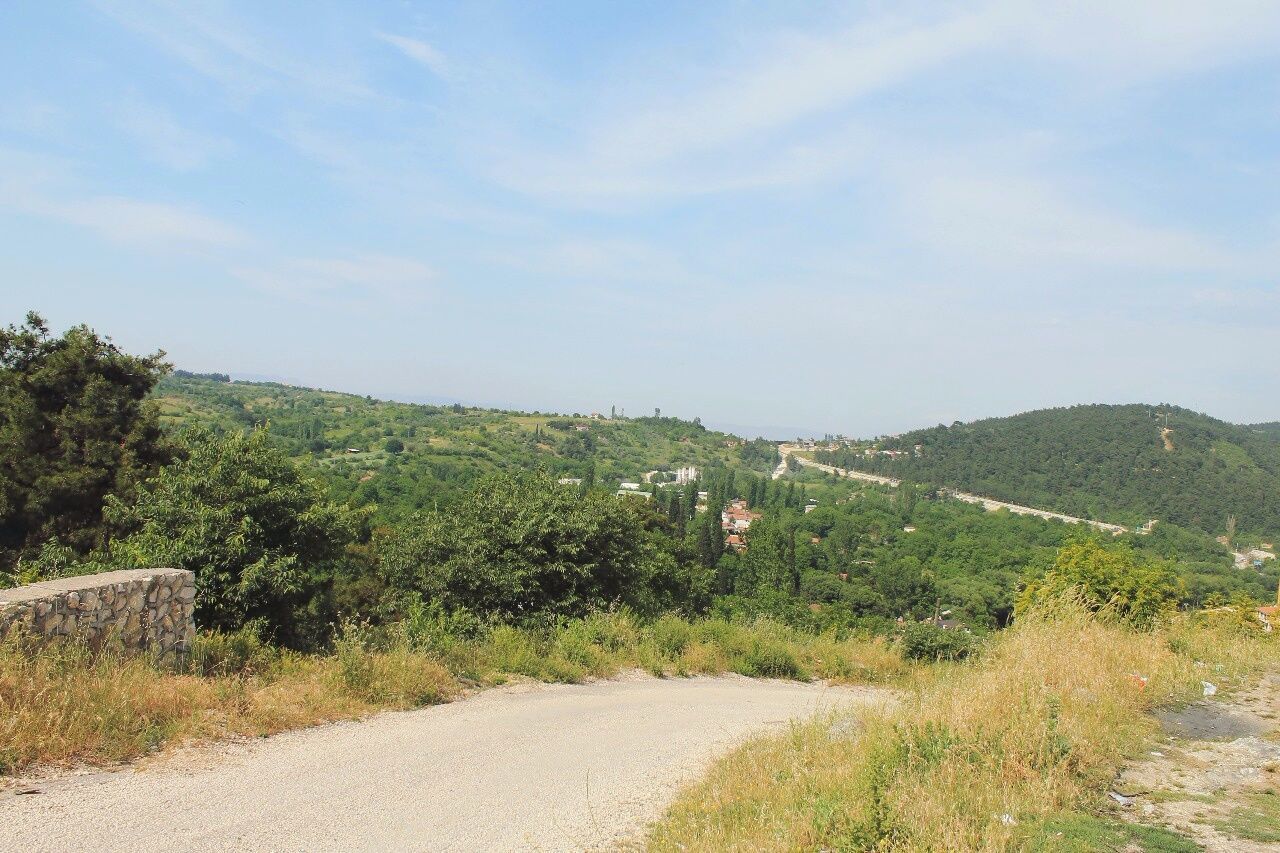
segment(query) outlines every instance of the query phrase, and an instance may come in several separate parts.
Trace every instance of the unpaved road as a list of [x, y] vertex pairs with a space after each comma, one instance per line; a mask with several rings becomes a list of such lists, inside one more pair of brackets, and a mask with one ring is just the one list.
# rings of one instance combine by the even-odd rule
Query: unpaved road
[[605, 846], [636, 835], [666, 807], [682, 784], [695, 779], [711, 759], [752, 733], [825, 708], [886, 701], [886, 691], [728, 677], [661, 680], [639, 676], [585, 685], [527, 686], [489, 690], [467, 700], [410, 712], [384, 714], [362, 722], [334, 724], [251, 742], [187, 750], [145, 767], [38, 781], [38, 794], [0, 796], [0, 850], [290, 850], [579, 850]]

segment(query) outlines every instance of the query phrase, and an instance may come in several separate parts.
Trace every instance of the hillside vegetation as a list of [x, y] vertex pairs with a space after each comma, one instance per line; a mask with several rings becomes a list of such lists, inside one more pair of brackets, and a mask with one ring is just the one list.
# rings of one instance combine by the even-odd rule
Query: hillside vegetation
[[819, 461], [920, 482], [958, 488], [999, 499], [1117, 523], [1140, 524], [1152, 518], [1215, 533], [1224, 532], [1229, 516], [1236, 516], [1240, 530], [1271, 536], [1280, 531], [1280, 442], [1273, 430], [1235, 425], [1175, 406], [1125, 405], [1081, 405], [917, 430], [879, 442], [880, 449], [905, 451], [905, 456], [867, 455], [855, 448], [818, 452]]
[[744, 466], [764, 473], [776, 463], [776, 450], [770, 442], [753, 442], [704, 428], [699, 422], [667, 417], [604, 418], [400, 403], [349, 394], [270, 383], [233, 382], [181, 373], [164, 377], [154, 391], [164, 427], [206, 426], [220, 432], [240, 431], [269, 425], [270, 442], [295, 459], [313, 458], [333, 497], [358, 506], [377, 504], [382, 520], [400, 520], [416, 511], [453, 502], [469, 484], [497, 470], [544, 470], [558, 477], [573, 477], [616, 487], [619, 480], [638, 480], [643, 472], [683, 467]]

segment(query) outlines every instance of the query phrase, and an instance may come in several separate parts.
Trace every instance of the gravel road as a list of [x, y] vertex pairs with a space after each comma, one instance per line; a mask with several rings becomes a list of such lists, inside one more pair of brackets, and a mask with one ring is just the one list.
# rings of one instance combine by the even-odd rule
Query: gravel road
[[137, 768], [36, 781], [37, 794], [0, 794], [0, 850], [290, 850], [579, 850], [606, 846], [636, 835], [666, 807], [682, 784], [695, 779], [708, 763], [747, 735], [824, 708], [885, 700], [883, 691], [730, 677], [659, 679], [638, 676], [584, 685], [522, 686], [494, 689], [455, 703], [299, 731], [247, 743], [225, 744], [182, 751]]

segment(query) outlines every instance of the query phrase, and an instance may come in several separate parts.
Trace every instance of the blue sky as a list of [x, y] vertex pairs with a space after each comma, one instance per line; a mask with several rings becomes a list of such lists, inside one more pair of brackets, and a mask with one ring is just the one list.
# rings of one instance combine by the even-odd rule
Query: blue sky
[[1280, 316], [1280, 10], [1276, 2], [669, 3], [307, 3], [19, 2], [6, 5], [0, 44], [0, 299], [6, 323], [35, 307], [58, 328], [84, 321], [136, 352], [164, 348], [179, 367], [253, 374], [382, 396], [439, 396], [539, 410], [653, 410], [754, 431], [876, 433], [1074, 402], [1171, 401], [1237, 421], [1280, 419], [1280, 367], [1274, 335]]

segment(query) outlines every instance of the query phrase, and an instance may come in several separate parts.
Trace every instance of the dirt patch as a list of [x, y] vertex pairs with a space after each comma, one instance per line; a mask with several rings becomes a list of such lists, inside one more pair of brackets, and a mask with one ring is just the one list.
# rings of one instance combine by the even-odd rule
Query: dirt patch
[[1212, 853], [1280, 851], [1280, 808], [1275, 807], [1280, 788], [1280, 676], [1272, 672], [1254, 688], [1220, 700], [1208, 700], [1156, 713], [1167, 734], [1144, 758], [1128, 766], [1116, 783], [1116, 790], [1127, 799], [1121, 812], [1130, 821], [1167, 827], [1190, 838]]
[[1161, 437], [1164, 445], [1164, 449], [1168, 452], [1173, 452], [1175, 448], [1172, 438], [1173, 429], [1164, 426], [1161, 430]]
[[1175, 739], [1194, 740], [1233, 740], [1238, 738], [1255, 737], [1267, 731], [1268, 727], [1263, 721], [1252, 715], [1236, 712], [1222, 702], [1197, 702], [1178, 709], [1159, 709], [1155, 714], [1166, 734]]

